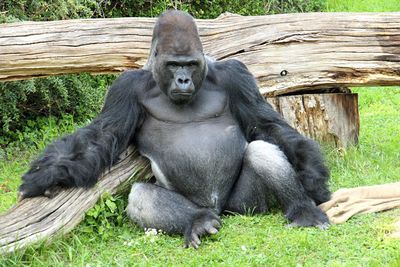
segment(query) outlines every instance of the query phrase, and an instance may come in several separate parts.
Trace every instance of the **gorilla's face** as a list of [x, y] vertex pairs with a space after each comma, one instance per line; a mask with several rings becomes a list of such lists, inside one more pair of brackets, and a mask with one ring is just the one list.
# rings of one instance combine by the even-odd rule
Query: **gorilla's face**
[[204, 57], [202, 53], [195, 53], [188, 55], [176, 55], [164, 54], [156, 56], [156, 68], [153, 72], [156, 81], [161, 89], [169, 98], [172, 102], [179, 105], [181, 104], [185, 104], [191, 101], [197, 92], [201, 87], [204, 78], [206, 74], [206, 65]]
[[191, 101], [201, 87], [203, 81], [207, 73], [207, 67], [201, 42], [198, 34], [196, 25], [192, 17], [179, 11], [171, 11], [160, 16], [154, 29], [152, 45], [153, 49], [152, 55], [153, 61], [151, 69], [155, 80], [160, 88], [169, 98], [174, 103], [179, 105], [187, 103]]

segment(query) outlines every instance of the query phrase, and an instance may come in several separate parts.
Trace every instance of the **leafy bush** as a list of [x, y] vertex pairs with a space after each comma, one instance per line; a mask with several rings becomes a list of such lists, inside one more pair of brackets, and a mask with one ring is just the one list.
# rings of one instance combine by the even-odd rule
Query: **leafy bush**
[[94, 233], [98, 234], [103, 238], [108, 238], [112, 232], [112, 228], [118, 226], [122, 226], [123, 224], [124, 217], [123, 215], [126, 204], [126, 198], [118, 197], [114, 197], [106, 193], [100, 199], [95, 206], [86, 212], [85, 225], [80, 230], [87, 233]]
[[102, 75], [94, 76], [87, 74], [81, 74], [77, 75], [57, 76], [42, 79], [33, 79], [25, 81], [11, 82], [6, 82], [0, 83], [0, 144], [4, 145], [10, 141], [18, 139], [19, 132], [27, 126], [31, 128], [35, 125], [34, 121], [41, 117], [54, 116], [59, 117], [66, 114], [73, 115], [77, 121], [82, 121], [94, 116], [99, 110], [102, 105], [104, 96], [108, 86], [114, 78], [114, 75]]
[[285, 13], [308, 12], [322, 11], [325, 6], [325, 0], [279, 0], [257, 1], [248, 1], [226, 0], [204, 0], [190, 1], [173, 1], [182, 3], [178, 5], [170, 5], [170, 7], [177, 7], [190, 13], [197, 18], [214, 18], [225, 12], [229, 12], [244, 15], [257, 15], [276, 14]]
[[0, 2], [0, 23], [28, 20], [42, 21], [83, 18], [95, 18], [128, 17], [139, 16], [152, 17], [157, 16], [165, 10], [173, 8], [180, 9], [188, 12], [198, 18], [214, 18], [225, 12], [230, 12], [245, 15], [259, 15], [285, 13], [322, 11], [326, 5], [326, 0], [267, 0], [262, 1], [256, 0], [243, 1], [231, 0], [172, 0], [168, 1], [164, 0], [136, 0], [138, 1], [124, 0], [119, 1], [107, 0], [100, 1], [94, 0], [55, 0], [51, 1], [41, 0], [4, 0]]

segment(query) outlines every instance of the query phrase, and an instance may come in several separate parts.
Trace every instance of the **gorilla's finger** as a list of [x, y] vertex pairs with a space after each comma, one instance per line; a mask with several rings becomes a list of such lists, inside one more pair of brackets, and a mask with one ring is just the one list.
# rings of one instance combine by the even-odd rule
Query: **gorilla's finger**
[[197, 244], [197, 246], [201, 244], [201, 242], [198, 235], [194, 233], [191, 235], [192, 241], [192, 245], [193, 243]]
[[17, 203], [21, 202], [22, 200], [26, 198], [26, 193], [23, 191], [19, 191], [17, 194]]
[[294, 222], [291, 223], [286, 225], [287, 228], [291, 228], [300, 227], [300, 225], [298, 223]]
[[191, 244], [194, 249], [198, 249], [199, 245], [197, 244], [193, 241], [192, 240]]
[[326, 223], [318, 224], [317, 227], [323, 230], [327, 230], [330, 226], [330, 223], [324, 222]]
[[217, 229], [213, 227], [209, 227], [207, 228], [206, 229], [207, 233], [211, 234], [215, 234], [218, 233], [218, 229]]
[[44, 193], [44, 197], [45, 196], [51, 199], [51, 198], [55, 197], [61, 188], [60, 186], [52, 186], [54, 187], [47, 188]]
[[52, 198], [54, 196], [52, 191], [50, 189], [46, 189], [44, 193], [44, 197], [45, 196], [48, 198]]
[[221, 221], [219, 220], [214, 220], [211, 222], [213, 227], [218, 229], [219, 228], [221, 227]]

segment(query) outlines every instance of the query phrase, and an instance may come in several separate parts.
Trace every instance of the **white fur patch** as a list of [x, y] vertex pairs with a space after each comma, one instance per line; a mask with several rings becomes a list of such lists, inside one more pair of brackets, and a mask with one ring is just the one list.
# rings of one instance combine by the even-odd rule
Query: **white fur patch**
[[157, 184], [167, 189], [168, 189], [172, 190], [173, 188], [167, 178], [163, 173], [158, 164], [152, 159], [148, 157], [150, 159], [152, 171], [157, 181]]
[[258, 140], [250, 143], [247, 148], [245, 158], [246, 163], [253, 168], [256, 173], [264, 177], [266, 173], [273, 175], [269, 177], [274, 177], [278, 179], [289, 176], [294, 174], [294, 171], [291, 165], [288, 161], [284, 153], [280, 150], [278, 146], [267, 142]]

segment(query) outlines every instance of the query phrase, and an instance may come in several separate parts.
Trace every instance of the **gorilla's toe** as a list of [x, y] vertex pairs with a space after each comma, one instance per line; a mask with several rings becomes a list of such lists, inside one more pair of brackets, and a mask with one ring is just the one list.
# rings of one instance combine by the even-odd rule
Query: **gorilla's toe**
[[329, 226], [329, 220], [326, 214], [319, 208], [313, 204], [306, 204], [294, 205], [288, 209], [285, 215], [291, 223], [287, 227], [308, 227], [313, 226], [317, 227], [321, 229], [327, 229]]
[[216, 214], [209, 210], [204, 210], [199, 213], [193, 221], [191, 227], [187, 231], [185, 235], [186, 242], [185, 243], [185, 247], [187, 248], [191, 246], [197, 249], [201, 243], [200, 237], [206, 234], [214, 234], [218, 233], [218, 229], [221, 227], [221, 223], [220, 219]]

